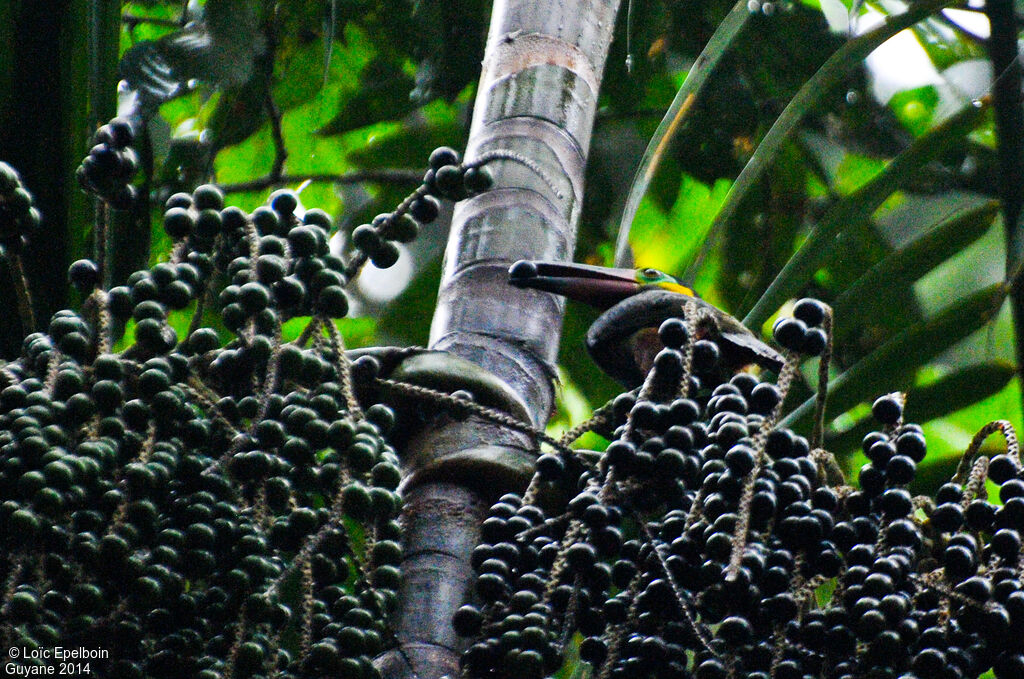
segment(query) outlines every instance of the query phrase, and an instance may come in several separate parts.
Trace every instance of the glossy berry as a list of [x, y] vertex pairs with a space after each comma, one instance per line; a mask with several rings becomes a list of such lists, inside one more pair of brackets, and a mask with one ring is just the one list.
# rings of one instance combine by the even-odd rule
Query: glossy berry
[[433, 222], [439, 216], [440, 208], [440, 204], [438, 200], [432, 196], [428, 195], [423, 195], [414, 200], [410, 208], [410, 214], [417, 220], [422, 223], [427, 224]]
[[352, 234], [352, 242], [355, 247], [367, 254], [370, 255], [380, 251], [384, 243], [383, 239], [374, 227], [368, 224], [364, 224], [357, 227]]
[[185, 237], [189, 235], [195, 226], [194, 221], [187, 209], [180, 207], [171, 207], [164, 215], [164, 229], [170, 237], [177, 240]]
[[784, 318], [777, 320], [773, 327], [773, 336], [776, 342], [781, 346], [791, 351], [801, 351], [807, 336], [807, 326], [805, 322], [796, 318]]
[[464, 173], [461, 167], [449, 164], [441, 167], [436, 171], [435, 182], [438, 191], [441, 196], [449, 199], [456, 200], [462, 196], [464, 189], [463, 179]]
[[481, 193], [491, 188], [494, 182], [493, 178], [489, 170], [485, 167], [473, 167], [467, 169], [463, 177], [464, 186], [467, 192], [471, 194]]
[[431, 152], [428, 162], [430, 168], [436, 170], [448, 165], [457, 165], [460, 160], [459, 154], [453, 149], [449, 147], [438, 147]]
[[810, 298], [804, 298], [796, 302], [793, 309], [793, 317], [803, 322], [810, 328], [814, 328], [820, 326], [823, 322], [827, 313], [825, 305], [818, 300]]
[[401, 252], [397, 246], [391, 242], [383, 242], [377, 251], [370, 255], [371, 262], [378, 268], [383, 269], [389, 268], [395, 264], [401, 256]]
[[84, 259], [75, 261], [69, 268], [68, 275], [70, 281], [77, 291], [82, 295], [86, 295], [90, 292], [98, 285], [100, 273], [97, 264], [91, 260]]
[[658, 332], [660, 340], [666, 347], [678, 349], [682, 347], [687, 341], [688, 335], [684, 321], [680, 318], [671, 318], [664, 321], [659, 328]]
[[209, 209], [212, 210], [221, 210], [224, 206], [224, 194], [219, 188], [211, 184], [206, 184], [198, 187], [194, 190], [192, 195], [195, 208], [200, 211]]
[[872, 414], [874, 418], [883, 424], [892, 426], [896, 424], [902, 416], [903, 410], [902, 404], [892, 395], [878, 397], [872, 406]]
[[298, 198], [294, 192], [286, 189], [280, 189], [272, 193], [268, 200], [270, 206], [276, 213], [284, 218], [290, 217], [294, 212], [298, 206]]

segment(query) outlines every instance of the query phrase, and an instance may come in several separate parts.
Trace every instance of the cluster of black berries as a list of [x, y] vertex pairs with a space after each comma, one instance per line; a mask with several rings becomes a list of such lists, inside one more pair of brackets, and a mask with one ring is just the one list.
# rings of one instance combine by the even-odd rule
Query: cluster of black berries
[[127, 210], [133, 206], [138, 195], [138, 189], [131, 183], [139, 168], [139, 157], [132, 147], [135, 135], [131, 123], [123, 118], [115, 118], [98, 129], [93, 138], [93, 146], [79, 167], [76, 174], [80, 186], [87, 191], [101, 197], [116, 209]]
[[10, 165], [0, 161], [0, 247], [5, 253], [16, 254], [20, 252], [40, 223], [40, 213], [33, 205], [33, 197], [22, 185], [19, 175]]
[[788, 350], [814, 356], [821, 354], [827, 346], [827, 331], [824, 325], [826, 318], [826, 309], [821, 303], [811, 299], [801, 299], [794, 307], [792, 317], [782, 317], [777, 320], [773, 328], [773, 336], [780, 346]]
[[[117, 648], [117, 655], [92, 671], [109, 678], [376, 677], [371, 659], [392, 643], [385, 623], [396, 605], [400, 574], [400, 462], [389, 440], [396, 413], [360, 383], [375, 378], [372, 358], [350, 364], [332, 320], [348, 313], [344, 287], [355, 271], [352, 264], [328, 253], [332, 219], [319, 209], [300, 211], [295, 194], [281, 190], [251, 214], [226, 206], [218, 188], [207, 185], [169, 199], [163, 225], [176, 244], [169, 260], [132, 275], [125, 285], [103, 292], [97, 263], [83, 259], [72, 265], [68, 276], [86, 300], [80, 313], [65, 310], [54, 315], [47, 330], [26, 336], [21, 357], [0, 367], [0, 582], [6, 583], [0, 607], [5, 642], [24, 648], [74, 646]], [[295, 342], [281, 342], [281, 323], [296, 316], [309, 316], [307, 331]], [[192, 309], [194, 330], [180, 338], [169, 322], [171, 312]], [[201, 326], [202, 313], [213, 306], [231, 335]], [[123, 126], [110, 124], [103, 145], [127, 143]], [[380, 231], [410, 239], [416, 232], [384, 219]], [[410, 203], [432, 206], [431, 197], [419, 193]], [[122, 330], [124, 351], [112, 350]]]
[[[579, 637], [578, 656], [603, 677], [669, 677], [773, 679], [891, 677], [910, 679], [977, 677], [993, 668], [997, 679], [1024, 676], [1024, 590], [1020, 574], [1024, 505], [1024, 474], [1015, 453], [975, 463], [966, 487], [951, 483], [938, 492], [937, 507], [906, 490], [927, 450], [921, 428], [902, 422], [902, 401], [894, 395], [878, 399], [872, 411], [884, 428], [865, 437], [864, 449], [871, 462], [861, 470], [859, 490], [834, 481], [837, 469], [829, 455], [775, 422], [785, 390], [743, 372], [719, 382], [714, 369], [716, 352], [688, 339], [684, 321], [675, 319], [661, 326], [662, 349], [640, 394], [618, 396], [611, 410], [611, 442], [595, 466], [565, 451], [541, 456], [535, 481], [525, 496], [505, 495], [492, 509], [473, 557], [478, 601], [461, 607], [453, 621], [457, 632], [472, 639], [462, 661], [471, 676], [539, 678], [555, 671]], [[800, 302], [802, 328], [805, 339], [824, 318], [824, 306], [809, 300]], [[1002, 506], [990, 504], [984, 491], [985, 470], [1000, 487]], [[803, 341], [808, 354], [820, 353], [819, 342]], [[789, 336], [788, 324], [778, 323], [776, 332]]]
[[417, 237], [420, 224], [429, 224], [438, 217], [440, 209], [439, 198], [458, 201], [489, 189], [493, 182], [489, 171], [483, 166], [466, 166], [461, 164], [459, 154], [449, 147], [439, 147], [432, 152], [429, 158], [429, 167], [419, 188], [393, 212], [378, 215], [369, 223], [355, 227], [351, 237], [352, 245], [378, 268], [388, 268], [397, 262], [400, 252], [396, 243], [408, 243]]
[[424, 178], [424, 184], [428, 192], [449, 200], [458, 201], [485, 191], [491, 188], [493, 181], [489, 171], [484, 166], [461, 164], [459, 154], [449, 147], [440, 147], [432, 152], [429, 159], [429, 168]]

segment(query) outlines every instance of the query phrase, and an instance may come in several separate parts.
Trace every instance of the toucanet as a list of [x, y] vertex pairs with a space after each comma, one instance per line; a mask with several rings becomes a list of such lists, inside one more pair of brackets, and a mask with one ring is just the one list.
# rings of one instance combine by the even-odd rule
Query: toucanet
[[758, 338], [735, 318], [707, 302], [673, 276], [653, 268], [633, 269], [618, 269], [571, 263], [520, 260], [509, 268], [508, 280], [511, 285], [554, 293], [595, 307], [603, 312], [588, 330], [586, 337], [587, 348], [598, 367], [630, 389], [641, 384], [662, 346], [657, 333], [658, 327], [668, 318], [683, 317], [687, 302], [693, 302], [703, 320], [698, 323], [697, 339], [712, 339], [719, 345], [723, 370], [735, 372], [752, 363], [778, 373], [783, 364], [782, 356]]

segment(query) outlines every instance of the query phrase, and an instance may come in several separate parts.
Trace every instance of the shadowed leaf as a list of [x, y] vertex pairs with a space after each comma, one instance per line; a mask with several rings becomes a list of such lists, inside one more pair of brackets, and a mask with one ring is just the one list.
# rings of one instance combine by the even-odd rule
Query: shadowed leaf
[[[828, 412], [834, 415], [845, 412], [858, 403], [875, 398], [879, 394], [910, 386], [910, 379], [916, 369], [982, 327], [994, 317], [1007, 293], [1002, 284], [994, 284], [960, 300], [935, 316], [908, 328], [841, 374], [830, 384]], [[794, 427], [805, 427], [813, 414], [814, 402], [812, 397], [792, 411], [781, 421], [781, 426]]]
[[989, 202], [979, 207], [964, 211], [939, 224], [904, 247], [881, 260], [839, 295], [832, 305], [836, 316], [844, 325], [855, 326], [874, 313], [877, 307], [892, 299], [892, 291], [916, 280], [981, 237], [989, 228], [998, 213], [998, 202]]
[[911, 179], [916, 170], [950, 148], [952, 144], [969, 133], [982, 118], [987, 107], [971, 104], [917, 140], [909, 149], [898, 156], [877, 176], [834, 204], [819, 221], [807, 239], [782, 270], [743, 320], [748, 327], [760, 327], [785, 300], [797, 293], [820, 267], [826, 264], [837, 250], [838, 240], [836, 236], [853, 225], [866, 222], [887, 197]]
[[[1015, 375], [1014, 366], [1005, 360], [966, 367], [944, 376], [931, 383], [909, 390], [904, 415], [906, 420], [921, 423], [945, 416], [972, 405], [1001, 391]], [[826, 435], [826, 448], [840, 454], [857, 449], [863, 436], [877, 427], [877, 422], [868, 417], [841, 433], [830, 437]]]
[[650, 141], [636, 173], [624, 208], [620, 226], [615, 258], [616, 265], [624, 265], [629, 257], [630, 227], [642, 200], [673, 137], [686, 117], [717, 66], [728, 52], [730, 46], [741, 33], [751, 15], [746, 0], [740, 0], [721, 23], [698, 58]]
[[351, 97], [347, 97], [334, 117], [317, 132], [323, 135], [331, 135], [344, 133], [376, 122], [398, 119], [416, 108], [419, 104], [411, 100], [409, 94], [415, 84], [411, 76], [406, 75], [398, 65], [385, 59], [378, 58], [366, 65], [360, 75], [360, 86]]
[[[877, 47], [900, 31], [914, 24], [946, 4], [946, 0], [932, 0], [913, 7], [903, 14], [891, 17], [881, 26], [850, 41], [832, 55], [791, 100], [762, 140], [751, 158], [735, 181], [728, 199], [717, 217], [705, 244], [705, 251], [709, 250], [723, 226], [736, 217], [749, 192], [773, 165], [776, 156], [807, 114], [818, 107], [823, 99], [857, 67]], [[699, 256], [683, 278], [688, 279], [696, 275], [692, 269], [700, 265]], [[620, 234], [620, 243], [627, 237]]]

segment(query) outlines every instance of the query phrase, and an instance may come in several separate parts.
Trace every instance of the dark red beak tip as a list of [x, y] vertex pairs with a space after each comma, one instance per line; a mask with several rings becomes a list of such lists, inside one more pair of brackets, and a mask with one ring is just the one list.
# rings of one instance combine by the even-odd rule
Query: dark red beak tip
[[538, 276], [538, 269], [534, 261], [527, 260], [520, 260], [511, 265], [508, 272], [508, 282], [513, 285], [523, 285], [525, 282]]

